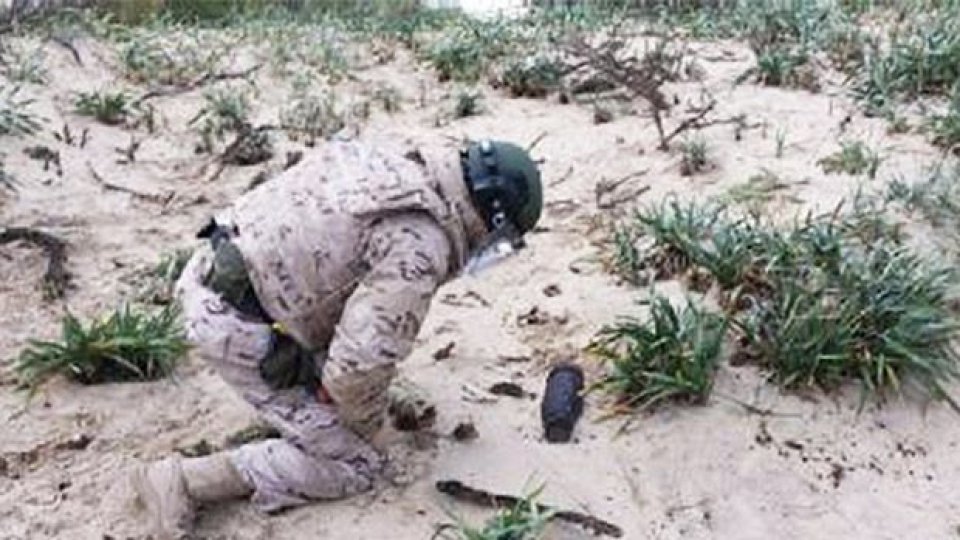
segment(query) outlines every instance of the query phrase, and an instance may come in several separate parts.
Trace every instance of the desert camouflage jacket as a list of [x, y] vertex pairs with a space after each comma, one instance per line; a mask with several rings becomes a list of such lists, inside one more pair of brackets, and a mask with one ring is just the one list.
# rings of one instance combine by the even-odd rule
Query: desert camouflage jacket
[[395, 363], [408, 355], [437, 288], [461, 270], [471, 250], [484, 237], [484, 225], [470, 203], [456, 148], [449, 146], [429, 149], [398, 145], [367, 145], [357, 142], [330, 142], [304, 158], [298, 165], [241, 197], [217, 222], [236, 226], [235, 242], [242, 254], [263, 309], [304, 347], [314, 351], [321, 367], [323, 386], [338, 405], [342, 421], [362, 435], [370, 435], [378, 429], [386, 406], [387, 388], [395, 373]]

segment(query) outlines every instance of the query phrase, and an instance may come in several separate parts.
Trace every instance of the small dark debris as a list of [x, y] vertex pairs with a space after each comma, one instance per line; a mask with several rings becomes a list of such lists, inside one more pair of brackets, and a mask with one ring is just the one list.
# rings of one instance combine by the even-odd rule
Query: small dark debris
[[412, 150], [403, 155], [405, 158], [421, 166], [425, 166], [426, 162], [419, 150]]
[[522, 398], [526, 396], [526, 393], [520, 385], [510, 382], [499, 382], [491, 386], [489, 390], [491, 394], [518, 398]]
[[437, 361], [447, 360], [452, 356], [456, 343], [452, 341], [443, 347], [439, 349], [432, 354], [433, 359]]
[[57, 486], [58, 491], [63, 491], [67, 489], [72, 486], [72, 482], [68, 480], [64, 480], [64, 481], [59, 482]]
[[773, 437], [768, 433], [766, 422], [761, 422], [759, 425], [759, 433], [756, 435], [755, 440], [759, 445], [763, 446], [767, 446], [773, 442]]
[[284, 166], [284, 170], [290, 169], [302, 161], [304, 154], [301, 150], [291, 151], [286, 152], [286, 161]]
[[796, 441], [788, 439], [784, 441], [784, 445], [789, 448], [797, 451], [801, 451], [804, 449], [804, 445]]
[[513, 356], [507, 355], [503, 355], [499, 357], [500, 362], [505, 363], [526, 363], [532, 361], [531, 357], [524, 355], [519, 355]]
[[455, 440], [461, 442], [466, 442], [478, 438], [479, 434], [475, 426], [472, 422], [461, 422], [453, 429], [452, 435]]
[[548, 314], [540, 310], [540, 307], [535, 306], [528, 311], [518, 316], [517, 321], [518, 325], [522, 327], [525, 326], [536, 326], [548, 324], [550, 322], [550, 318]]
[[93, 437], [87, 434], [78, 434], [63, 442], [57, 445], [57, 449], [66, 450], [73, 450], [78, 451], [86, 449], [93, 440]]
[[843, 467], [837, 464], [833, 464], [830, 476], [833, 482], [833, 486], [835, 489], [839, 487], [845, 475], [845, 471]]
[[554, 297], [559, 296], [562, 292], [559, 286], [555, 284], [551, 284], [543, 289], [543, 294], [548, 297]]
[[611, 122], [614, 118], [613, 114], [608, 108], [596, 106], [594, 109], [593, 119], [594, 123], [598, 125], [607, 123]]
[[215, 452], [216, 448], [205, 439], [201, 439], [201, 440], [191, 445], [185, 447], [177, 448], [176, 451], [185, 457], [201, 457], [209, 455]]

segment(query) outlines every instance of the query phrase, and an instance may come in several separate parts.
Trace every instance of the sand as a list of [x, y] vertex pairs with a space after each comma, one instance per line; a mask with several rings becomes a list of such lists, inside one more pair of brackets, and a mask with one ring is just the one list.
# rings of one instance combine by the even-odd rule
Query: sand
[[[752, 367], [722, 367], [711, 402], [702, 407], [668, 407], [637, 417], [623, 434], [621, 420], [602, 421], [604, 397], [592, 394], [572, 444], [548, 445], [542, 439], [537, 400], [482, 396], [492, 383], [510, 380], [540, 396], [550, 363], [576, 359], [596, 374], [592, 360], [581, 351], [598, 328], [622, 315], [642, 315], [645, 291], [622, 284], [599, 265], [600, 224], [636, 205], [652, 204], [673, 193], [683, 198], [717, 196], [766, 167], [790, 183], [766, 208], [782, 218], [832, 207], [863, 183], [869, 191], [896, 174], [912, 177], [938, 155], [919, 135], [887, 135], [884, 121], [864, 118], [840, 88], [828, 82], [822, 93], [731, 84], [753, 59], [742, 43], [692, 44], [706, 79], [670, 86], [682, 103], [697, 103], [704, 87], [718, 99], [718, 119], [744, 114], [751, 125], [737, 142], [731, 123], [703, 129], [716, 165], [702, 175], [680, 176], [680, 153], [657, 151], [654, 125], [642, 115], [617, 116], [613, 122], [595, 126], [591, 106], [561, 105], [555, 100], [512, 99], [485, 88], [485, 113], [469, 119], [436, 121], [449, 110], [453, 86], [444, 86], [401, 50], [394, 61], [360, 70], [339, 88], [344, 96], [386, 80], [402, 94], [402, 112], [387, 114], [376, 107], [359, 132], [362, 138], [389, 131], [417, 136], [498, 137], [526, 144], [545, 134], [534, 151], [544, 162], [547, 207], [542, 230], [530, 236], [528, 250], [479, 276], [463, 278], [442, 288], [402, 373], [423, 387], [439, 407], [436, 436], [398, 446], [406, 472], [405, 481], [350, 500], [314, 505], [267, 518], [241, 502], [204, 512], [197, 529], [208, 538], [426, 539], [453, 513], [478, 521], [487, 513], [454, 503], [434, 491], [435, 480], [455, 478], [492, 491], [520, 494], [544, 485], [541, 501], [592, 513], [622, 526], [627, 539], [955, 538], [959, 526], [960, 424], [949, 408], [902, 400], [858, 411], [856, 391], [834, 396], [783, 394]], [[155, 136], [102, 125], [72, 113], [72, 92], [124, 86], [113, 52], [103, 44], [81, 39], [82, 68], [62, 46], [45, 45], [50, 83], [23, 87], [47, 122], [43, 134], [28, 140], [0, 138], [8, 169], [21, 180], [18, 196], [0, 195], [0, 224], [41, 227], [68, 240], [75, 287], [62, 302], [45, 303], [39, 288], [44, 262], [39, 251], [20, 245], [0, 246], [0, 358], [12, 360], [30, 337], [54, 337], [66, 310], [86, 318], [102, 313], [135, 296], [134, 275], [173, 248], [193, 246], [195, 228], [243, 191], [261, 167], [228, 167], [216, 181], [200, 171], [207, 158], [192, 152], [198, 136], [185, 125], [202, 104], [202, 91], [152, 100], [163, 122]], [[144, 538], [142, 526], [124, 503], [122, 472], [136, 461], [156, 459], [204, 439], [215, 444], [254, 421], [251, 411], [200, 361], [187, 360], [173, 381], [82, 387], [55, 380], [28, 403], [6, 371], [1, 388], [0, 538]], [[875, 181], [823, 173], [816, 163], [846, 138], [861, 139], [888, 154]], [[290, 85], [265, 69], [257, 73], [256, 119], [274, 122]], [[611, 208], [597, 208], [596, 185], [629, 176], [617, 194], [648, 190]], [[42, 143], [61, 152], [63, 176], [44, 171], [22, 149]], [[174, 196], [166, 206], [103, 188], [92, 177], [90, 166], [105, 180], [144, 193]], [[84, 149], [62, 144], [51, 136], [67, 122], [74, 133], [89, 129], [91, 140]], [[128, 145], [131, 135], [143, 140], [135, 164], [118, 164], [116, 148]], [[456, 443], [448, 435], [458, 422], [474, 421], [480, 438]], [[308, 148], [282, 139], [272, 169], [279, 169], [286, 151]], [[547, 316], [541, 325], [520, 324], [520, 316], [535, 308]], [[242, 49], [223, 64], [250, 65], [257, 55]], [[731, 398], [773, 411], [765, 416], [750, 413]], [[658, 287], [679, 300], [684, 292], [673, 282]], [[776, 132], [787, 134], [784, 155], [776, 157]], [[437, 361], [432, 353], [454, 342], [451, 356]]]

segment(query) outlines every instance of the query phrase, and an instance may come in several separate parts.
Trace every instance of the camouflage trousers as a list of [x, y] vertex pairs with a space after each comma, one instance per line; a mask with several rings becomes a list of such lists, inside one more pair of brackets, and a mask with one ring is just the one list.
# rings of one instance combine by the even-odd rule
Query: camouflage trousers
[[198, 251], [187, 265], [176, 287], [176, 294], [182, 305], [188, 338], [196, 354], [212, 365], [226, 382], [257, 410], [264, 420], [280, 432], [283, 438], [251, 443], [230, 451], [228, 457], [254, 491], [252, 502], [261, 510], [272, 512], [317, 500], [342, 498], [370, 489], [383, 463], [381, 456], [358, 436], [341, 425], [334, 406], [320, 402], [302, 387], [276, 391], [265, 383], [260, 375], [259, 362], [270, 351], [272, 336], [270, 326], [240, 313], [202, 284], [212, 262], [212, 251], [206, 248]]

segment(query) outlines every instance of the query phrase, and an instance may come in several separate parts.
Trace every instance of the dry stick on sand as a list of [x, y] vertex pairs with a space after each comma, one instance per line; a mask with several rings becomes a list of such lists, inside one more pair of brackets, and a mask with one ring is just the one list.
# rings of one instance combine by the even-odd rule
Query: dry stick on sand
[[[509, 495], [497, 494], [468, 486], [457, 480], [437, 481], [436, 486], [437, 490], [458, 500], [492, 508], [512, 507], [516, 506], [522, 502], [520, 498]], [[551, 512], [552, 518], [581, 526], [599, 535], [605, 535], [615, 538], [623, 537], [623, 530], [616, 525], [590, 515], [572, 511], [562, 511], [546, 505], [537, 504], [538, 511], [542, 513]]]
[[584, 38], [580, 36], [571, 41], [567, 48], [568, 53], [579, 59], [583, 59], [582, 64], [614, 85], [625, 89], [635, 97], [640, 97], [647, 102], [649, 112], [657, 129], [660, 141], [659, 150], [667, 151], [672, 140], [689, 129], [701, 127], [705, 117], [716, 107], [716, 102], [711, 98], [709, 103], [668, 133], [664, 127], [663, 114], [671, 109], [671, 105], [661, 88], [664, 84], [678, 79], [676, 65], [669, 65], [672, 60], [666, 51], [666, 43], [640, 58], [630, 52], [626, 40], [621, 37], [618, 28], [614, 28], [607, 39], [597, 45], [592, 45]]
[[151, 90], [135, 100], [132, 105], [136, 106], [141, 104], [147, 100], [152, 98], [170, 96], [188, 92], [210, 83], [226, 80], [239, 79], [247, 78], [261, 68], [263, 64], [258, 64], [245, 70], [237, 72], [225, 72], [219, 73], [209, 72], [191, 82], [181, 85], [153, 90]]
[[165, 206], [174, 198], [175, 192], [170, 192], [164, 195], [149, 193], [144, 193], [122, 186], [108, 182], [96, 171], [90, 162], [85, 162], [94, 180], [106, 190], [111, 191], [115, 191], [129, 194], [138, 199]]
[[43, 278], [45, 294], [49, 299], [63, 298], [69, 283], [69, 275], [65, 268], [67, 258], [65, 241], [51, 234], [36, 229], [20, 227], [11, 227], [0, 230], [0, 245], [16, 241], [23, 241], [38, 246], [44, 250], [48, 259], [48, 264]]

